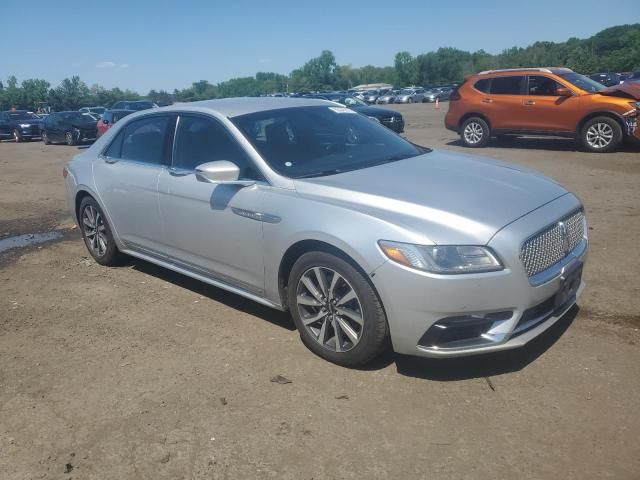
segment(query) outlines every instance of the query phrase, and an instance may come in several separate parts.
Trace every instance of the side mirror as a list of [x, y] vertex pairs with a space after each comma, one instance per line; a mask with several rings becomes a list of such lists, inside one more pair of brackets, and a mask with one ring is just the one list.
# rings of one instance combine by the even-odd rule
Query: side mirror
[[568, 97], [573, 96], [573, 92], [569, 89], [565, 87], [559, 87], [557, 88], [556, 89], [556, 95], [562, 97]]
[[196, 177], [199, 181], [216, 184], [238, 185], [244, 187], [250, 186], [255, 184], [255, 181], [249, 180], [239, 180], [240, 171], [237, 165], [229, 161], [223, 160], [208, 162], [200, 165], [195, 168]]

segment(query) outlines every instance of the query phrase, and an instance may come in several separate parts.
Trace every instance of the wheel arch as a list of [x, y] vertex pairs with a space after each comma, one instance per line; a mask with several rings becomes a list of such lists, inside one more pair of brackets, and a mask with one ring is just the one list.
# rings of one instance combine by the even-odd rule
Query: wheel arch
[[602, 116], [611, 118], [617, 122], [621, 128], [624, 136], [626, 136], [626, 127], [624, 119], [619, 113], [609, 110], [598, 110], [589, 113], [582, 118], [578, 124], [577, 128], [576, 133], [579, 137], [585, 124], [590, 120], [594, 118]]
[[464, 114], [460, 119], [458, 123], [458, 132], [460, 132], [460, 130], [465, 121], [472, 117], [478, 117], [482, 119], [486, 122], [489, 127], [490, 130], [492, 130], [492, 125], [490, 121], [487, 116], [481, 113], [475, 112], [471, 112]]
[[350, 255], [342, 249], [332, 244], [322, 240], [310, 239], [298, 240], [287, 249], [281, 259], [278, 270], [278, 291], [282, 305], [288, 311], [287, 291], [290, 274], [294, 264], [303, 254], [315, 251], [319, 251], [332, 254], [344, 260], [361, 273], [367, 280], [378, 297], [380, 297], [363, 266]]

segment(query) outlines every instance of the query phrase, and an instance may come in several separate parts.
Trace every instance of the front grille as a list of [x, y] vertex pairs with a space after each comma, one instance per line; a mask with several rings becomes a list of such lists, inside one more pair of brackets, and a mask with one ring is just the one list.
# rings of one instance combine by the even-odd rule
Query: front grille
[[578, 210], [561, 219], [544, 230], [525, 241], [521, 248], [520, 258], [529, 277], [543, 271], [557, 263], [567, 256], [585, 236], [585, 219], [583, 210]]

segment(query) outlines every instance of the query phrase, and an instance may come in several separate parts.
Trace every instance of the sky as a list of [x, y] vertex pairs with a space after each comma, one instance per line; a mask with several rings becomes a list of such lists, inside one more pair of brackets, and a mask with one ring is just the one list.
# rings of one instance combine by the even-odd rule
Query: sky
[[332, 50], [339, 64], [391, 66], [396, 52], [406, 50], [415, 55], [447, 46], [473, 51], [480, 49], [495, 53], [512, 46], [526, 46], [538, 40], [564, 41], [571, 37], [586, 38], [609, 26], [640, 22], [640, 0], [563, 0], [538, 0], [534, 2], [478, 0], [430, 1], [324, 0], [318, 3], [283, 0], [107, 0], [31, 0], [3, 2], [0, 12], [3, 52], [0, 56], [0, 80], [14, 74], [19, 81], [29, 78], [43, 78], [55, 86], [64, 78], [77, 75], [89, 85], [129, 88], [145, 94], [151, 89], [182, 89], [201, 79], [215, 83], [235, 77], [252, 75], [259, 71], [270, 71], [287, 74], [325, 49]]

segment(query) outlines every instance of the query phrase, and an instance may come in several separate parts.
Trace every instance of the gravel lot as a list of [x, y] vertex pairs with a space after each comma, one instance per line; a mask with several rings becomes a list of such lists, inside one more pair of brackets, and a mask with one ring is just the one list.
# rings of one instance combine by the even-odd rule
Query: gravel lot
[[[0, 143], [0, 237], [59, 229], [65, 234], [59, 241], [0, 253], [0, 479], [311, 479], [366, 478], [431, 479], [562, 478], [567, 479], [640, 478], [640, 279], [640, 257], [635, 250], [640, 242], [640, 150], [635, 146], [611, 155], [582, 154], [571, 140], [517, 138], [474, 152], [533, 167], [553, 177], [583, 198], [590, 221], [591, 251], [585, 274], [588, 286], [580, 305], [543, 336], [521, 350], [461, 360], [419, 360], [390, 354], [366, 370], [348, 370], [325, 362], [304, 349], [288, 316], [135, 259], [119, 269], [99, 267], [89, 257], [66, 211], [61, 170], [76, 148], [29, 143]], [[442, 125], [445, 108], [417, 104], [395, 107], [406, 115], [408, 137], [416, 143], [468, 153]], [[292, 381], [283, 385], [269, 381], [278, 374]]]

